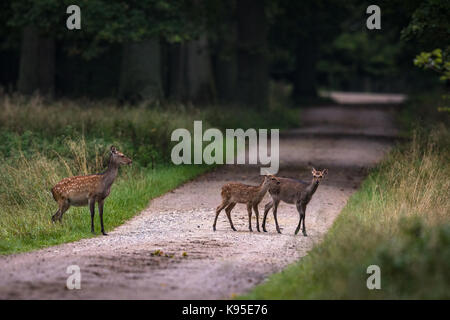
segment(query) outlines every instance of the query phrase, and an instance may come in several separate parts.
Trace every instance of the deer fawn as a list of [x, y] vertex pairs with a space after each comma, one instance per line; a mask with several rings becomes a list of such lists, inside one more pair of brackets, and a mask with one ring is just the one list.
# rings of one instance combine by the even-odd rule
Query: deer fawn
[[278, 178], [280, 181], [280, 187], [276, 190], [268, 190], [272, 198], [271, 202], [266, 204], [264, 214], [262, 226], [264, 232], [267, 232], [265, 227], [267, 215], [270, 209], [273, 207], [273, 213], [276, 226], [277, 232], [281, 234], [277, 219], [277, 208], [281, 200], [289, 204], [293, 204], [295, 203], [300, 216], [299, 222], [295, 232], [295, 236], [299, 231], [303, 220], [302, 232], [304, 236], [307, 236], [305, 226], [305, 217], [306, 207], [315, 192], [316, 191], [321, 180], [328, 172], [327, 168], [322, 171], [316, 171], [313, 167], [312, 172], [313, 178], [310, 184], [308, 184], [302, 181], [288, 178]]
[[229, 183], [224, 185], [221, 192], [222, 202], [216, 209], [216, 214], [213, 226], [213, 230], [216, 231], [216, 225], [219, 214], [224, 207], [232, 230], [236, 231], [231, 218], [231, 210], [235, 207], [236, 203], [246, 203], [247, 207], [249, 222], [249, 230], [252, 231], [251, 217], [252, 215], [252, 207], [255, 212], [257, 224], [257, 229], [260, 233], [259, 222], [259, 216], [258, 205], [262, 200], [268, 189], [274, 188], [281, 183], [278, 178], [272, 175], [266, 175], [263, 182], [258, 186], [252, 186], [239, 183]]
[[56, 213], [52, 216], [52, 221], [62, 221], [62, 215], [68, 210], [71, 205], [76, 206], [85, 206], [89, 204], [91, 216], [91, 232], [94, 233], [95, 202], [98, 202], [98, 207], [101, 225], [101, 231], [103, 235], [107, 235], [104, 230], [103, 217], [103, 210], [104, 200], [108, 197], [112, 185], [118, 173], [119, 165], [132, 164], [132, 160], [127, 157], [116, 149], [115, 147], [111, 146], [111, 151], [108, 168], [104, 173], [84, 176], [78, 176], [66, 178], [57, 183], [51, 190], [53, 197], [58, 204], [59, 208]]

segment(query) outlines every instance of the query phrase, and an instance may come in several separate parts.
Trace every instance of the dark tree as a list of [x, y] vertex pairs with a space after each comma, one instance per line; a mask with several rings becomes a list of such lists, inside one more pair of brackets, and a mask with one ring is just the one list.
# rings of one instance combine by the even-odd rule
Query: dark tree
[[33, 26], [28, 26], [23, 29], [20, 63], [19, 76], [17, 87], [19, 92], [23, 94], [32, 94], [37, 91], [41, 94], [51, 96], [54, 94], [55, 82], [55, 42], [53, 38], [41, 36], [38, 29]]
[[268, 50], [267, 43], [268, 27], [264, 1], [256, 0], [238, 0], [237, 5], [238, 39], [238, 64], [237, 95], [240, 103], [258, 108], [263, 109], [267, 106], [268, 102], [269, 76], [268, 78]]

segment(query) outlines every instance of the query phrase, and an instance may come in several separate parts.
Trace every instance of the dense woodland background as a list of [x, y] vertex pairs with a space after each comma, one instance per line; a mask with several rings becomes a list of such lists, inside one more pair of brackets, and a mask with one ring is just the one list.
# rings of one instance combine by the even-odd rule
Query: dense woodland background
[[[236, 104], [264, 108], [268, 105], [270, 81], [274, 80], [291, 85], [292, 96], [297, 101], [312, 101], [317, 95], [319, 89], [386, 92], [410, 92], [430, 89], [439, 84], [436, 76], [413, 67], [413, 59], [418, 53], [448, 46], [449, 32], [449, 1], [421, 1], [379, 0], [376, 4], [381, 7], [381, 30], [367, 30], [366, 25], [368, 1], [310, 0], [170, 0], [140, 0], [124, 1], [90, 0], [19, 0], [0, 2], [0, 84], [6, 92], [19, 92], [26, 95], [39, 91], [40, 94], [59, 97], [117, 98], [122, 102], [152, 101], [158, 104], [165, 101], [204, 103]], [[66, 27], [66, 9], [71, 3], [81, 7], [81, 30], [69, 31]]]

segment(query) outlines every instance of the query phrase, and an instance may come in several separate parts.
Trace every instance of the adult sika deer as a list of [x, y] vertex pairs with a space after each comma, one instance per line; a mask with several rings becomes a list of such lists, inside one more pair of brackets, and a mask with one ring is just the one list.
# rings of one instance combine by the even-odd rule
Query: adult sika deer
[[280, 201], [283, 201], [289, 204], [296, 204], [297, 210], [299, 212], [300, 218], [298, 225], [295, 232], [295, 236], [299, 231], [303, 220], [302, 231], [303, 235], [307, 237], [305, 226], [305, 219], [306, 207], [319, 185], [321, 180], [328, 172], [328, 170], [318, 171], [313, 168], [312, 171], [313, 178], [310, 184], [302, 181], [288, 178], [278, 178], [280, 182], [279, 188], [275, 190], [268, 190], [272, 198], [272, 201], [266, 204], [264, 214], [262, 227], [264, 232], [267, 232], [265, 227], [267, 215], [270, 209], [273, 207], [273, 213], [276, 226], [277, 232], [281, 234], [277, 219], [277, 209]]
[[70, 206], [89, 206], [91, 215], [91, 232], [94, 233], [94, 226], [95, 204], [97, 201], [101, 227], [101, 231], [103, 235], [107, 235], [104, 230], [103, 217], [103, 209], [104, 201], [110, 193], [111, 187], [117, 176], [120, 165], [129, 165], [133, 161], [127, 157], [122, 153], [117, 151], [115, 147], [111, 146], [111, 150], [108, 168], [104, 173], [82, 176], [77, 176], [66, 178], [57, 183], [51, 190], [53, 197], [58, 204], [59, 208], [56, 213], [52, 216], [52, 221], [62, 221], [63, 214], [68, 210]]
[[236, 203], [243, 203], [247, 204], [248, 217], [249, 221], [249, 230], [253, 232], [251, 223], [252, 211], [252, 207], [255, 212], [258, 232], [260, 232], [259, 223], [259, 216], [258, 205], [262, 200], [267, 191], [268, 190], [276, 188], [280, 183], [277, 177], [271, 175], [267, 175], [259, 186], [252, 186], [240, 183], [229, 183], [224, 185], [221, 192], [222, 202], [216, 209], [216, 214], [213, 226], [213, 230], [216, 231], [216, 222], [221, 211], [224, 207], [232, 230], [236, 231], [231, 218], [231, 210], [235, 207]]

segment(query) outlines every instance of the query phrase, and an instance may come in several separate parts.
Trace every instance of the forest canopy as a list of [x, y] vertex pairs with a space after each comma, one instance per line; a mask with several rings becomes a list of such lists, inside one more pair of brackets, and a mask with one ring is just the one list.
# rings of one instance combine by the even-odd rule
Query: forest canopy
[[[292, 95], [297, 101], [317, 96], [319, 89], [362, 91], [409, 91], [428, 88], [439, 85], [435, 76], [414, 67], [414, 59], [419, 55], [416, 65], [424, 67], [438, 64], [444, 74], [448, 64], [450, 29], [449, 23], [450, 2], [437, 0], [413, 1], [380, 1], [376, 4], [381, 8], [381, 30], [368, 30], [366, 25], [368, 1], [353, 0], [344, 2], [336, 0], [299, 1], [293, 0], [230, 0], [147, 0], [117, 1], [95, 0], [18, 0], [0, 3], [1, 69], [0, 84], [8, 91], [18, 91], [26, 95], [38, 91], [43, 94], [63, 96], [113, 97], [130, 102], [146, 99], [161, 101], [240, 103], [259, 108], [267, 107], [270, 80], [282, 81], [293, 86]], [[81, 8], [81, 30], [69, 30], [65, 27], [68, 16], [65, 9], [74, 3]], [[437, 61], [429, 59], [438, 48], [442, 51]]]

